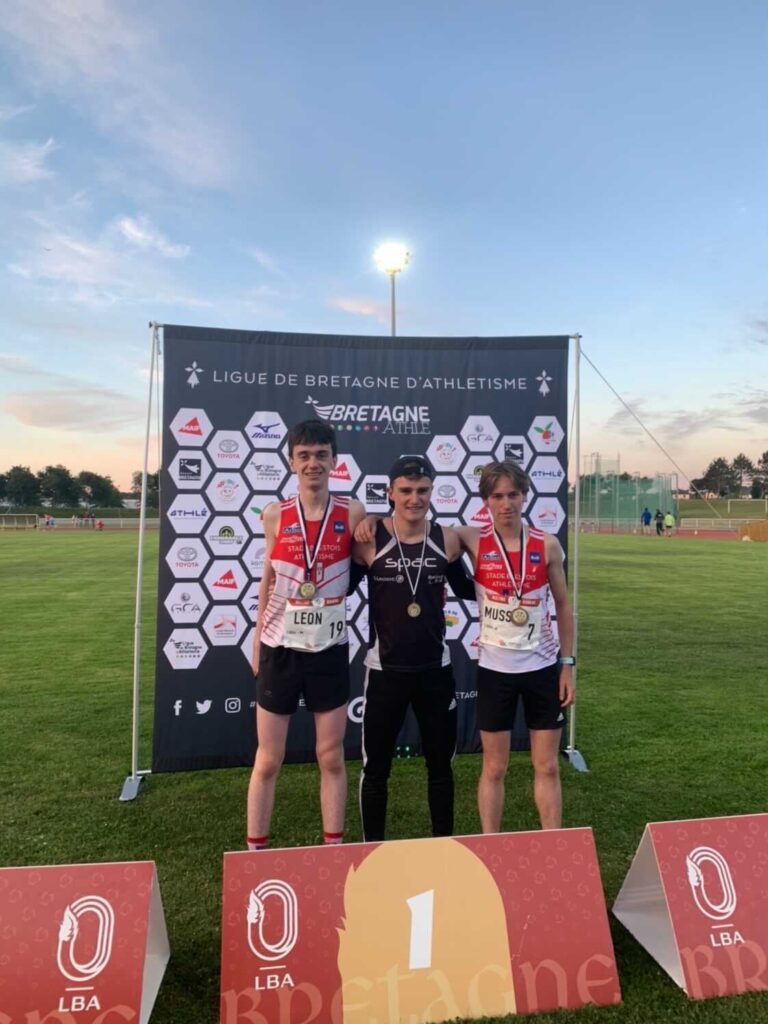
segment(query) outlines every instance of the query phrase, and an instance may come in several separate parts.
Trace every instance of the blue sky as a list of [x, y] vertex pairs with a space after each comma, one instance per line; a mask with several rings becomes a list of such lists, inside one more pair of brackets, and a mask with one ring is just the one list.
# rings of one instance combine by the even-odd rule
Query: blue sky
[[[712, 457], [744, 451], [755, 459], [768, 448], [768, 7], [760, 0], [657, 0], [602, 2], [458, 0], [394, 2], [177, 2], [120, 4], [115, 0], [4, 0], [0, 50], [0, 465], [57, 463], [109, 473], [123, 487], [142, 460], [150, 321], [259, 329], [386, 334], [389, 286], [370, 258], [378, 241], [405, 240], [414, 258], [398, 283], [398, 324], [402, 334], [582, 334], [584, 350], [686, 471], [697, 476]], [[583, 366], [582, 452], [600, 451], [630, 471], [673, 470], [588, 366]]]

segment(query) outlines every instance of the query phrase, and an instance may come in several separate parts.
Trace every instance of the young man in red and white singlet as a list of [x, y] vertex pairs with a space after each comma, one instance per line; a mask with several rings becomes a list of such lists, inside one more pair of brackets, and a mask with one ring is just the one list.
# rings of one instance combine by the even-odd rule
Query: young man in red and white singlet
[[[500, 831], [512, 730], [518, 699], [522, 698], [530, 739], [534, 776], [534, 797], [543, 829], [560, 828], [562, 808], [558, 758], [561, 733], [565, 723], [564, 709], [574, 702], [573, 618], [563, 566], [564, 553], [556, 537], [524, 524], [522, 513], [531, 481], [519, 465], [509, 460], [484, 466], [478, 488], [493, 521], [480, 531], [466, 526], [456, 528], [473, 561], [480, 622], [477, 717], [483, 749], [483, 765], [478, 790], [478, 803], [483, 833]], [[548, 594], [554, 599], [560, 643], [555, 639], [548, 607]]]
[[349, 583], [353, 531], [366, 513], [360, 502], [330, 493], [329, 480], [337, 459], [336, 433], [320, 420], [307, 420], [293, 427], [288, 434], [289, 467], [298, 477], [298, 495], [266, 506], [263, 515], [267, 556], [259, 591], [259, 614], [254, 639], [253, 668], [257, 681], [257, 721], [258, 747], [248, 790], [247, 813], [248, 849], [261, 849], [267, 845], [278, 773], [283, 762], [290, 719], [302, 695], [308, 709], [314, 713], [317, 759], [320, 770], [320, 798], [325, 842], [342, 842], [347, 785], [343, 746], [349, 694], [349, 666], [345, 600]]

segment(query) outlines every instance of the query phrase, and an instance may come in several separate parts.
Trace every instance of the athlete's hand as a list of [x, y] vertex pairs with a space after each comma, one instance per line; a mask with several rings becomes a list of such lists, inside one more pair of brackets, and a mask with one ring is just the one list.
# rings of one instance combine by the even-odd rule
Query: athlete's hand
[[356, 542], [363, 544], [368, 544], [373, 542], [375, 534], [376, 525], [378, 517], [368, 514], [357, 526], [353, 535]]
[[559, 678], [559, 696], [561, 707], [565, 708], [575, 703], [575, 685], [573, 677], [573, 666], [569, 665], [562, 665]]

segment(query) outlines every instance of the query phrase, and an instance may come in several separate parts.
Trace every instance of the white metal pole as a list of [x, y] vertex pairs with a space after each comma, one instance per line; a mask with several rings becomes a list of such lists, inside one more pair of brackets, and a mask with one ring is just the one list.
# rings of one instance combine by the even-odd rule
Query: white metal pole
[[[573, 598], [572, 603], [574, 624], [573, 653], [576, 660], [573, 670], [574, 686], [577, 682], [578, 672], [579, 583], [579, 571], [580, 523], [580, 501], [581, 495], [580, 472], [580, 381], [581, 335], [576, 333], [573, 337], [574, 345], [574, 360], [575, 450], [575, 465], [577, 469], [574, 493], [574, 514], [573, 523], [574, 527], [572, 567]], [[580, 771], [588, 770], [585, 761], [576, 748], [576, 702], [570, 707], [569, 722], [569, 735], [566, 753], [571, 764]]]
[[395, 281], [396, 271], [390, 272], [391, 290], [391, 336], [396, 337], [396, 310], [395, 287]]
[[159, 324], [150, 321], [151, 339], [151, 352], [149, 382], [149, 390], [142, 476], [137, 563], [137, 576], [135, 606], [133, 684], [131, 774], [125, 779], [120, 797], [121, 802], [131, 800], [137, 796], [141, 778], [146, 772], [139, 772], [138, 764], [139, 746], [140, 676], [141, 638], [141, 619], [143, 568], [143, 559], [146, 518], [148, 464], [153, 392], [155, 373]]

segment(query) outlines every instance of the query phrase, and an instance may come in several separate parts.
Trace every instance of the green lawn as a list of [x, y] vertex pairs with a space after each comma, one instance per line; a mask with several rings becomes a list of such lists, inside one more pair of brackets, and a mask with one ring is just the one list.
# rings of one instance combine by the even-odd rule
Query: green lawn
[[[31, 532], [0, 535], [0, 611], [5, 629], [0, 678], [4, 725], [0, 778], [0, 864], [9, 865], [151, 858], [157, 862], [173, 954], [153, 1017], [154, 1024], [210, 1024], [217, 1020], [221, 854], [243, 846], [246, 769], [150, 777], [136, 802], [121, 805], [117, 798], [130, 763], [131, 687], [136, 535], [82, 532], [61, 535]], [[594, 827], [608, 905], [612, 904], [647, 821], [755, 812], [768, 810], [765, 677], [768, 594], [768, 545], [584, 535], [582, 539], [578, 745], [592, 770], [582, 775], [563, 765], [565, 824]], [[766, 994], [692, 1004], [620, 925], [611, 920], [624, 998], [623, 1006], [538, 1016], [539, 1021], [672, 1022], [751, 1022], [768, 1014]], [[314, 767], [292, 766], [283, 771], [272, 833], [275, 846], [318, 841], [319, 831]], [[397, 763], [391, 798], [391, 829], [394, 835], [426, 835], [428, 830], [421, 761]], [[148, 535], [144, 639], [143, 767], [149, 760], [156, 534]], [[527, 756], [515, 755], [508, 779], [507, 829], [536, 828]], [[457, 758], [457, 832], [477, 830], [474, 794], [480, 758]], [[353, 795], [347, 820], [350, 840], [361, 838]], [[351, 795], [360, 768], [350, 765]]]

